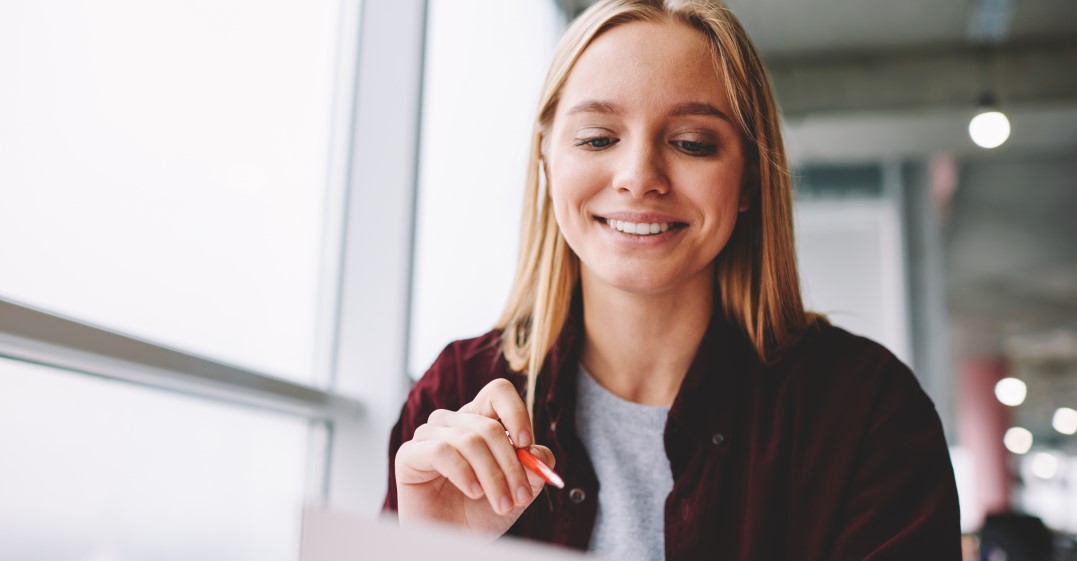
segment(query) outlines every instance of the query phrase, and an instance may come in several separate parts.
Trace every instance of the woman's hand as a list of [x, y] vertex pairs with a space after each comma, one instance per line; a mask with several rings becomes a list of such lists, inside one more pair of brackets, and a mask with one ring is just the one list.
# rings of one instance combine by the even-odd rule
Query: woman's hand
[[503, 378], [488, 383], [472, 401], [458, 411], [436, 410], [430, 416], [427, 423], [417, 428], [413, 439], [399, 447], [395, 461], [399, 521], [403, 525], [415, 520], [432, 520], [466, 527], [473, 533], [500, 536], [512, 525], [542, 490], [544, 482], [540, 477], [525, 470], [506, 434], [506, 429], [520, 447], [529, 446], [531, 451], [551, 467], [556, 463], [551, 451], [543, 446], [533, 446], [530, 420], [524, 403], [511, 383]]

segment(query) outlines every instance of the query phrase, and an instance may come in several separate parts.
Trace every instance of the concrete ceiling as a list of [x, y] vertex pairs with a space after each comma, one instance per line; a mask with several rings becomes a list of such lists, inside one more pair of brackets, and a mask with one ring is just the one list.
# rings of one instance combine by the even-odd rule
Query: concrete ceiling
[[[983, 13], [1005, 12], [1010, 14], [1005, 42], [1071, 41], [1077, 38], [1077, 3], [1072, 0], [942, 0], [727, 0], [727, 4], [740, 20], [764, 56], [799, 56], [829, 52], [869, 51], [961, 45], [968, 43], [970, 28]], [[571, 18], [591, 4], [594, 0], [559, 0], [563, 8]]]
[[823, 52], [873, 51], [911, 48], [941, 48], [966, 44], [977, 16], [992, 9], [1010, 12], [1009, 32], [1003, 42], [1012, 43], [1070, 41], [1077, 37], [1077, 3], [1072, 0], [1019, 0], [1003, 2], [936, 0], [728, 0], [727, 4], [738, 17], [764, 56], [802, 55]]

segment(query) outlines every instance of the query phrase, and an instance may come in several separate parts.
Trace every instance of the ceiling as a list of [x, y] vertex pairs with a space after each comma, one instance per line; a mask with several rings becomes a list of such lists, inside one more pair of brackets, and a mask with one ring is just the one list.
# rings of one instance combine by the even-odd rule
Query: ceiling
[[979, 15], [993, 10], [1011, 14], [1008, 33], [1002, 43], [1073, 41], [1077, 35], [1077, 3], [1072, 0], [1015, 0], [1006, 2], [937, 0], [728, 0], [727, 4], [737, 16], [764, 55], [802, 55], [807, 53], [918, 48], [944, 48], [968, 43], [970, 27]]
[[[1059, 443], [1049, 424], [1053, 408], [1062, 402], [1077, 408], [1077, 219], [1077, 116], [1077, 0], [726, 0], [767, 61], [783, 112], [790, 160], [795, 164], [888, 161], [924, 161], [941, 155], [956, 161], [957, 188], [948, 204], [943, 243], [945, 287], [949, 320], [954, 327], [954, 362], [975, 354], [995, 354], [1009, 359], [1013, 372], [1029, 382], [1029, 399], [1013, 415], [1042, 439]], [[988, 90], [995, 94], [1014, 126], [1010, 141], [1000, 148], [989, 152], [972, 145], [965, 130], [979, 96]], [[574, 15], [593, 2], [586, 0], [559, 0], [568, 15]], [[1065, 445], [1077, 450], [1077, 439], [1070, 437]]]
[[[727, 0], [727, 4], [744, 26], [760, 51], [767, 57], [853, 51], [955, 46], [968, 43], [970, 25], [982, 14], [1011, 13], [1004, 43], [1071, 41], [1077, 39], [1077, 3], [1073, 0], [942, 0]], [[563, 8], [571, 17], [592, 4], [592, 0], [559, 0]]]

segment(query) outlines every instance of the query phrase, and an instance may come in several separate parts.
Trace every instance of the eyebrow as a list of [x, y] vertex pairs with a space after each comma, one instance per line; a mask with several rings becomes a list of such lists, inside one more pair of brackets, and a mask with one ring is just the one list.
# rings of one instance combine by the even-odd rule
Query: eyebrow
[[605, 114], [624, 115], [624, 110], [611, 102], [596, 100], [586, 100], [570, 108], [567, 113], [569, 115], [580, 113], [596, 113]]
[[706, 116], [715, 117], [731, 123], [733, 122], [726, 114], [716, 107], [707, 103], [689, 102], [675, 105], [669, 112], [669, 116]]
[[[732, 123], [730, 117], [713, 105], [700, 102], [687, 102], [674, 105], [667, 114], [670, 116], [703, 116], [714, 117]], [[625, 111], [620, 107], [608, 101], [594, 100], [586, 100], [569, 109], [566, 114], [570, 115], [580, 113], [596, 113], [603, 114], [624, 115]]]

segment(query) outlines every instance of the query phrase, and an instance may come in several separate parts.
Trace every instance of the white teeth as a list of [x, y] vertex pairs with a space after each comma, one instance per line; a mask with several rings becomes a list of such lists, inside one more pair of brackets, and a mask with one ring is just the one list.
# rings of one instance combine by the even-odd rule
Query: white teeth
[[669, 223], [634, 223], [612, 219], [607, 219], [607, 223], [611, 228], [624, 233], [636, 235], [654, 235], [668, 231], [669, 227]]

